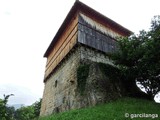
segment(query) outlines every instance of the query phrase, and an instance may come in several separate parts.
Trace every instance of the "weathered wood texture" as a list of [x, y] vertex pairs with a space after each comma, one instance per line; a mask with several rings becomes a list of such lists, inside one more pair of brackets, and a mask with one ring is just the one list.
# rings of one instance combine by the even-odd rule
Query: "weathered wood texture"
[[68, 26], [61, 37], [59, 39], [50, 53], [47, 59], [47, 61], [45, 73], [45, 79], [52, 71], [62, 60], [68, 53], [73, 47], [77, 42], [78, 27], [77, 23], [78, 25], [78, 19], [77, 14], [71, 21], [69, 25], [66, 26]]
[[120, 35], [109, 29], [105, 27], [93, 20], [92, 20], [86, 16], [82, 15], [81, 13], [79, 17], [78, 32], [78, 42], [84, 44], [88, 46], [96, 49], [107, 53], [112, 52], [114, 52], [117, 48], [116, 40], [115, 38], [119, 36], [120, 36]]

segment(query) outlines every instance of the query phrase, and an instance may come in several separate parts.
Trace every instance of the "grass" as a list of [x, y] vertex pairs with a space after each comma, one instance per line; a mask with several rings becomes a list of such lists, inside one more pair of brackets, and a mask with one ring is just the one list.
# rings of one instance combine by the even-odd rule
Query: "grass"
[[[152, 120], [150, 119], [156, 120], [160, 119], [160, 104], [156, 103], [146, 100], [130, 98], [123, 98], [116, 101], [108, 103], [82, 109], [77, 110], [73, 110], [66, 112], [60, 113], [38, 119], [41, 120], [132, 120], [130, 119], [137, 120]], [[124, 116], [126, 115], [127, 117]]]

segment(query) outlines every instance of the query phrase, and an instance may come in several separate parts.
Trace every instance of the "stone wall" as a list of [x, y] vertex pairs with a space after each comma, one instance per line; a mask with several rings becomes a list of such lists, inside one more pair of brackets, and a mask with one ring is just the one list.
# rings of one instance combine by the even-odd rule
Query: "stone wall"
[[95, 62], [100, 62], [108, 64], [114, 64], [110, 61], [112, 60], [109, 60], [108, 56], [103, 52], [97, 50], [92, 48], [87, 47], [84, 45], [85, 46], [81, 46], [80, 49], [80, 57], [82, 61], [86, 61], [84, 60]]
[[[75, 47], [59, 65], [52, 75], [48, 79], [45, 83], [45, 88], [44, 90], [42, 103], [41, 107], [41, 111], [40, 115], [42, 116], [52, 114], [58, 112], [66, 111], [72, 109], [76, 109], [88, 106], [97, 104], [98, 103], [106, 100], [105, 97], [106, 90], [96, 91], [95, 87], [93, 83], [99, 80], [102, 81], [105, 79], [101, 73], [99, 69], [93, 69], [95, 65], [91, 65], [89, 73], [89, 77], [87, 79], [85, 94], [86, 95], [80, 95], [77, 89], [77, 69], [80, 65], [85, 64], [91, 64], [95, 62], [100, 62], [110, 64], [108, 57], [105, 54], [90, 48], [88, 48], [79, 44], [79, 45]], [[99, 88], [101, 86], [103, 90], [103, 87], [100, 84]], [[104, 89], [106, 89], [105, 85]]]
[[74, 100], [75, 96], [76, 84], [76, 71], [79, 64], [80, 58], [79, 50], [77, 48], [76, 50], [68, 55], [62, 62], [51, 76], [45, 83], [45, 88], [44, 90], [42, 103], [41, 110], [41, 115], [46, 115], [51, 114], [55, 112], [58, 112], [67, 110], [73, 108]]

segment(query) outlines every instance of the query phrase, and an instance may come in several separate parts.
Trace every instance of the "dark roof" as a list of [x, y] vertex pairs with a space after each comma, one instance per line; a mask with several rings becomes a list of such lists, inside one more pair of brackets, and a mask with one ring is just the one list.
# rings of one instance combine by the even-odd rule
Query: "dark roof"
[[132, 34], [133, 33], [129, 30], [125, 28], [119, 24], [110, 19], [98, 12], [88, 6], [84, 4], [78, 0], [76, 0], [76, 1], [69, 12], [64, 21], [60, 27], [58, 31], [50, 44], [44, 55], [44, 57], [47, 57], [53, 48], [58, 39], [61, 35], [69, 23], [70, 21], [78, 10], [79, 10], [84, 13], [89, 15], [90, 16], [94, 17], [95, 18], [99, 18], [97, 19], [103, 22], [101, 23], [108, 23], [111, 28], [117, 28], [115, 29], [122, 32], [120, 33], [122, 33], [126, 36], [128, 36]]

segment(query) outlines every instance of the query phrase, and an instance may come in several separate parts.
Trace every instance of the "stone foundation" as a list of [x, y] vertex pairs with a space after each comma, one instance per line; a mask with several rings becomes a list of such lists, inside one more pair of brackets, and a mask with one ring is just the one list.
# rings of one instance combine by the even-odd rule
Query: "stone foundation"
[[[43, 97], [40, 114], [41, 116], [53, 114], [54, 113], [66, 111], [72, 109], [76, 109], [88, 106], [96, 105], [96, 104], [104, 102], [109, 101], [109, 99], [112, 99], [113, 91], [111, 94], [110, 90], [111, 92], [110, 86], [112, 86], [106, 76], [102, 74], [101, 70], [96, 66], [95, 62], [100, 62], [108, 64], [111, 64], [107, 56], [103, 53], [90, 48], [84, 47], [82, 45], [78, 45], [78, 46], [74, 48], [74, 50], [70, 52], [67, 56], [59, 65], [53, 73], [47, 80], [45, 83], [45, 87], [43, 95]], [[86, 82], [85, 90], [83, 95], [80, 94], [77, 88], [77, 71], [78, 67], [83, 64], [90, 64], [89, 70], [89, 74], [87, 79]], [[118, 98], [121, 95], [117, 95], [115, 91], [114, 93]]]

